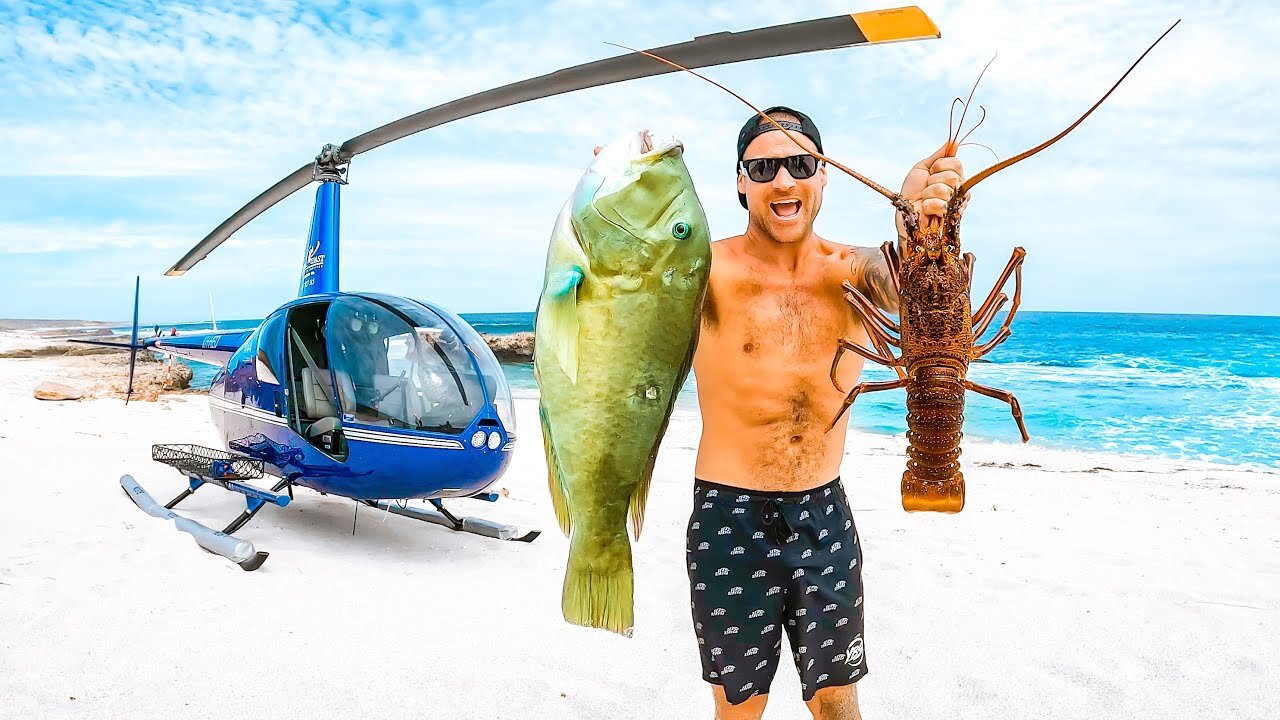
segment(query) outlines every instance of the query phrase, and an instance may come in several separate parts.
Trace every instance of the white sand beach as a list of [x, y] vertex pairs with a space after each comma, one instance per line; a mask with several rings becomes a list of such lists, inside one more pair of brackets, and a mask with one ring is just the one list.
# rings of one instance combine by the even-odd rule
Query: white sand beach
[[[353, 503], [302, 490], [287, 509], [267, 508], [237, 534], [272, 554], [262, 569], [248, 574], [133, 506], [117, 483], [130, 472], [163, 503], [186, 485], [180, 474], [149, 459], [152, 443], [218, 444], [205, 397], [193, 393], [128, 404], [115, 397], [46, 403], [31, 396], [36, 384], [74, 374], [64, 356], [0, 361], [0, 718], [359, 718], [711, 718], [711, 693], [702, 679], [689, 613], [683, 547], [700, 419], [684, 411], [673, 418], [657, 464], [643, 537], [636, 544], [636, 625], [633, 639], [565, 624], [558, 611], [568, 543], [556, 528], [546, 488], [535, 397], [525, 393], [518, 402], [519, 438], [511, 468], [496, 486], [510, 493], [498, 502], [454, 501], [453, 509], [544, 531], [533, 544], [500, 542], [362, 509], [352, 536]], [[866, 719], [1196, 718], [1274, 719], [1280, 709], [1280, 474], [1142, 458], [965, 441], [968, 506], [958, 515], [906, 514], [897, 490], [904, 459], [902, 438], [852, 435], [842, 473], [864, 547], [868, 677], [858, 685]], [[219, 528], [244, 508], [240, 497], [207, 487], [180, 507], [190, 517]], [[806, 718], [796, 672], [784, 652], [765, 718]], [[6, 332], [0, 351], [25, 342]]]

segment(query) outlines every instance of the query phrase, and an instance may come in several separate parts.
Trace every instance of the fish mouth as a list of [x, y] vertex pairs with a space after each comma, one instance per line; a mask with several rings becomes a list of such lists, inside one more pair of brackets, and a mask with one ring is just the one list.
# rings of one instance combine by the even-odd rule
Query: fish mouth
[[801, 212], [803, 208], [803, 202], [797, 198], [789, 198], [770, 202], [769, 207], [775, 218], [784, 222], [793, 221], [801, 217]]
[[637, 159], [657, 159], [674, 150], [683, 151], [683, 144], [673, 136], [654, 136], [648, 129], [638, 131], [631, 144], [633, 156]]

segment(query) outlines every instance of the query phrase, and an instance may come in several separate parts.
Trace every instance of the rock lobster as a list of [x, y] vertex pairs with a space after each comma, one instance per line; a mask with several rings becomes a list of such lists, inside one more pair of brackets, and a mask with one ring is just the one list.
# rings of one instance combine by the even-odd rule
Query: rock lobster
[[[991, 352], [1012, 334], [1010, 327], [1020, 303], [1021, 267], [1027, 252], [1018, 247], [977, 312], [971, 312], [970, 294], [975, 255], [960, 252], [959, 224], [970, 190], [984, 179], [1047, 148], [1071, 132], [1105, 101], [1151, 50], [1178, 25], [1175, 21], [1094, 105], [1066, 129], [1036, 147], [999, 162], [963, 182], [950, 197], [942, 217], [921, 221], [910, 201], [819, 152], [813, 154], [888, 198], [901, 215], [906, 233], [897, 248], [889, 241], [881, 246], [899, 302], [899, 324], [890, 319], [848, 281], [844, 283], [846, 299], [867, 329], [874, 351], [846, 338], [840, 338], [830, 373], [833, 384], [842, 392], [835, 373], [846, 350], [896, 370], [897, 380], [860, 383], [848, 392], [839, 412], [827, 427], [829, 431], [862, 393], [906, 388], [908, 459], [901, 483], [902, 505], [906, 511], [960, 512], [964, 505], [964, 479], [959, 463], [965, 393], [971, 391], [1009, 403], [1024, 443], [1030, 441], [1018, 402], [1011, 392], [977, 384], [965, 378], [969, 363]], [[1009, 297], [999, 290], [1015, 275], [1013, 303], [995, 335], [983, 345], [977, 344]], [[744, 98], [711, 79], [651, 53], [643, 53], [703, 79], [732, 94], [793, 139], [793, 135]], [[954, 135], [948, 134], [947, 154], [952, 156], [964, 140], [960, 135], [964, 113]], [[901, 349], [895, 357], [889, 346]]]

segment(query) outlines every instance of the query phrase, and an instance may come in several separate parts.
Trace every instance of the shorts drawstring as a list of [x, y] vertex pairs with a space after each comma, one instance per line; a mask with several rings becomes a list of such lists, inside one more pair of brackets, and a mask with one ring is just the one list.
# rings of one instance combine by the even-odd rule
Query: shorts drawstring
[[793, 533], [782, 511], [782, 505], [776, 500], [768, 497], [763, 504], [761, 512], [762, 524], [771, 530], [776, 543], [781, 544]]

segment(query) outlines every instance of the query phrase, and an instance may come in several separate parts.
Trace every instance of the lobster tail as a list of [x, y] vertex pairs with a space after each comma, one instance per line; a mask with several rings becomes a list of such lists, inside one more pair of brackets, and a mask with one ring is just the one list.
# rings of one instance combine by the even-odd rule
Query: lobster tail
[[915, 381], [907, 386], [908, 462], [901, 482], [902, 504], [905, 511], [961, 512], [964, 504], [964, 483], [959, 461], [962, 432], [965, 388], [962, 384], [965, 368], [950, 364], [935, 364], [912, 368]]

